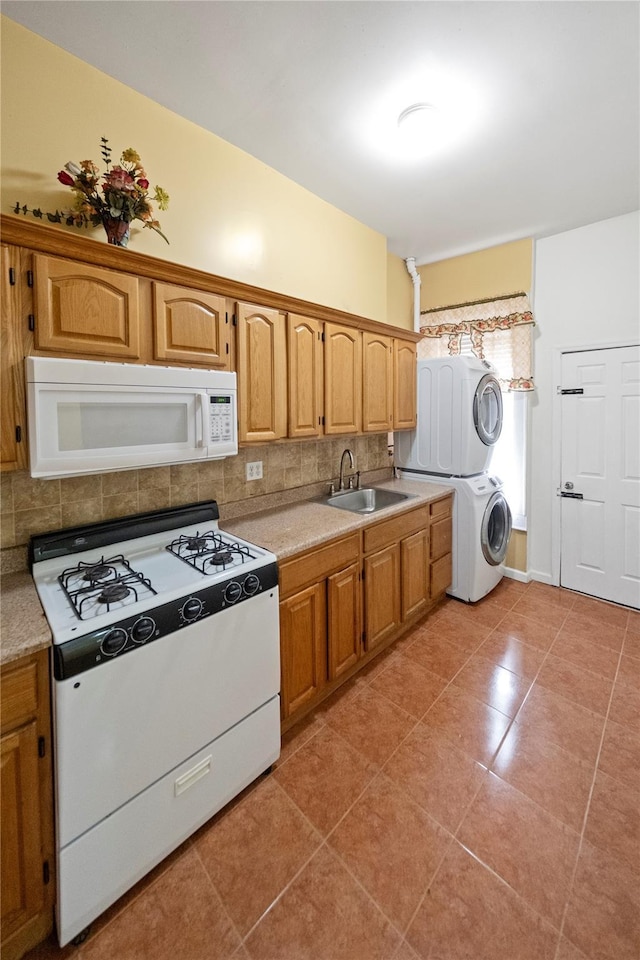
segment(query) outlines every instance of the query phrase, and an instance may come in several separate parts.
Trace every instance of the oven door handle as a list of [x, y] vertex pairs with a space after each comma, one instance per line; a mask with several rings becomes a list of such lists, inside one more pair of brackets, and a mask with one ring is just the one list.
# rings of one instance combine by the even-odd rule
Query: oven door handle
[[205, 437], [207, 433], [208, 417], [208, 394], [199, 391], [196, 395], [196, 402], [197, 406], [196, 415], [196, 448], [202, 448], [205, 446]]

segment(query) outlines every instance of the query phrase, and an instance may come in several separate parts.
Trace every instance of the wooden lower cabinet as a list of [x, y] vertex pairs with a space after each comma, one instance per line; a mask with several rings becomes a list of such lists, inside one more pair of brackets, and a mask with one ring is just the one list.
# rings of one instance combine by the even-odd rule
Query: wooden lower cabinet
[[355, 563], [327, 578], [328, 612], [327, 633], [328, 679], [332, 681], [342, 676], [357, 663], [362, 654], [361, 637], [360, 567]]
[[48, 654], [46, 650], [5, 666], [1, 674], [2, 722], [0, 738], [2, 806], [0, 817], [1, 851], [1, 953], [4, 960], [16, 960], [46, 937], [53, 928], [54, 857], [53, 850], [51, 754]]
[[434, 502], [369, 525], [359, 532], [288, 559], [280, 564], [281, 692], [283, 732], [312, 709], [423, 616], [440, 600], [451, 581], [451, 532], [452, 496], [448, 495]]
[[281, 663], [282, 678], [281, 685], [283, 717], [287, 717], [302, 708], [310, 701], [314, 700], [326, 682], [327, 676], [326, 653], [326, 588], [324, 583], [317, 583], [280, 603]]
[[364, 559], [365, 627], [365, 643], [367, 651], [372, 650], [398, 631], [401, 623], [400, 572], [400, 545], [396, 543]]

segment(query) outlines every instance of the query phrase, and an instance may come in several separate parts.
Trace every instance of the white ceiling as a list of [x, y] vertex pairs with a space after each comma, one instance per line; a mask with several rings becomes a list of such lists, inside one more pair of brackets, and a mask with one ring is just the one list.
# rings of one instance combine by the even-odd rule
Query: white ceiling
[[[3, 0], [2, 13], [133, 88], [241, 148], [384, 235], [391, 252], [425, 263], [523, 237], [541, 237], [635, 210], [639, 205], [640, 84], [639, 71], [640, 3], [585, 0], [522, 2], [515, 0], [398, 0], [232, 0]], [[466, 92], [474, 121], [454, 142], [418, 162], [388, 155], [398, 112], [420, 99], [436, 102], [458, 88]], [[374, 111], [387, 106], [392, 125], [371, 139], [370, 121]]]

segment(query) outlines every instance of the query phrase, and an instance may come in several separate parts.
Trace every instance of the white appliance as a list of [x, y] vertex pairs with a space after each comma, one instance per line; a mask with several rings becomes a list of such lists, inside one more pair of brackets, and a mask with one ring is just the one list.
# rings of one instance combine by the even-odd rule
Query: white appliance
[[493, 367], [485, 361], [470, 357], [449, 357], [417, 361], [417, 429], [395, 433], [395, 463], [400, 467], [448, 476], [470, 476], [488, 469], [493, 447], [499, 438], [502, 427], [502, 400], [500, 386]]
[[452, 584], [446, 593], [466, 602], [476, 602], [488, 594], [504, 577], [504, 563], [512, 525], [511, 511], [502, 492], [502, 483], [499, 477], [484, 473], [471, 477], [455, 477], [443, 478], [409, 470], [401, 470], [400, 475], [406, 479], [439, 483], [455, 489], [452, 523]]
[[29, 548], [33, 577], [53, 635], [53, 709], [54, 715], [57, 875], [57, 928], [60, 945], [83, 940], [89, 923], [278, 758], [280, 751], [280, 689], [277, 563], [272, 553], [219, 531], [217, 503], [207, 502], [33, 537]]
[[233, 372], [27, 356], [26, 362], [30, 463], [32, 477], [60, 477], [222, 458], [237, 453], [237, 399], [236, 376]]

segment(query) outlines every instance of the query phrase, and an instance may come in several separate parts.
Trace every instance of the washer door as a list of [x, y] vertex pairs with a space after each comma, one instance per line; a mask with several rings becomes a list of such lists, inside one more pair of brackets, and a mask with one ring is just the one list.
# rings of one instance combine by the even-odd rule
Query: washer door
[[495, 566], [503, 562], [507, 549], [512, 526], [511, 512], [506, 500], [501, 492], [496, 492], [490, 499], [486, 507], [483, 517], [481, 531], [481, 545], [484, 558], [490, 565]]
[[493, 375], [487, 374], [481, 378], [476, 389], [473, 404], [474, 423], [478, 436], [485, 445], [490, 446], [496, 443], [500, 435], [502, 427], [503, 411], [502, 397], [499, 383]]

